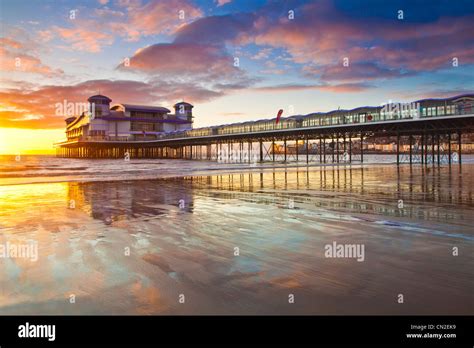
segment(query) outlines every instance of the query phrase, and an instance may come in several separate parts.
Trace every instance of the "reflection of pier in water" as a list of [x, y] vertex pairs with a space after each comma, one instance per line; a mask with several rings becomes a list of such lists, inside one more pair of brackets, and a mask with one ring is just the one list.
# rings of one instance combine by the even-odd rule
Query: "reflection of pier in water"
[[[146, 181], [146, 185], [136, 185], [136, 182], [130, 181], [91, 183], [69, 183], [68, 194], [68, 198], [69, 202], [73, 201], [76, 207], [87, 212], [94, 218], [109, 223], [117, 220], [138, 218], [143, 219], [150, 218], [168, 213], [171, 211], [181, 211], [192, 212], [192, 193], [191, 182], [180, 180], [161, 179], [161, 180]], [[102, 203], [107, 201], [107, 205]]]
[[[274, 204], [287, 209], [292, 202], [297, 210], [298, 204], [311, 205], [316, 208], [349, 210], [355, 213], [371, 213], [391, 216], [415, 218], [427, 220], [452, 220], [456, 217], [450, 211], [443, 209], [443, 205], [455, 205], [460, 209], [464, 206], [472, 209], [473, 199], [471, 190], [463, 190], [462, 180], [473, 181], [472, 177], [467, 175], [467, 170], [449, 167], [430, 170], [421, 166], [398, 168], [391, 167], [361, 168], [326, 168], [319, 170], [314, 170], [237, 174], [187, 178], [194, 183], [193, 187], [201, 188], [198, 194], [263, 204]], [[390, 179], [392, 175], [391, 184], [384, 185], [384, 177]], [[423, 210], [419, 205], [420, 200], [425, 203]], [[401, 199], [403, 208], [398, 207]], [[433, 206], [426, 208], [432, 202]], [[337, 197], [331, 193], [337, 193], [338, 197]]]
[[[303, 208], [307, 210], [324, 209], [361, 214], [371, 214], [439, 221], [453, 221], [459, 217], [455, 210], [472, 209], [473, 205], [472, 191], [465, 188], [472, 187], [473, 177], [469, 172], [469, 165], [463, 166], [428, 168], [421, 166], [395, 167], [389, 165], [373, 167], [326, 167], [317, 169], [254, 172], [242, 174], [232, 174], [137, 181], [88, 183], [69, 183], [68, 200], [75, 202], [76, 207], [88, 212], [91, 216], [106, 223], [125, 219], [134, 220], [144, 220], [180, 212], [195, 214], [195, 208], [200, 202], [200, 197], [234, 200], [256, 204], [275, 205], [282, 209], [289, 209], [292, 203], [296, 210]], [[402, 208], [398, 207], [402, 199]]]

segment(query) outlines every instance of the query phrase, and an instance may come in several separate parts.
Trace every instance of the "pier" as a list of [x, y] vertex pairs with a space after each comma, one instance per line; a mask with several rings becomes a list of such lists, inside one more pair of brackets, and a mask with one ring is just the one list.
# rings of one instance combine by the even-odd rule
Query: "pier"
[[407, 163], [436, 164], [462, 163], [463, 135], [471, 136], [474, 132], [474, 94], [444, 99], [430, 99], [419, 102], [416, 108], [392, 110], [381, 107], [363, 107], [350, 110], [339, 110], [323, 114], [319, 113], [302, 116], [290, 116], [277, 123], [275, 119], [246, 122], [235, 124], [184, 130], [160, 134], [149, 135], [144, 131], [140, 140], [116, 138], [105, 135], [95, 136], [80, 135], [63, 142], [55, 144], [58, 157], [78, 158], [158, 158], [220, 161], [230, 163], [275, 162], [342, 163], [364, 162], [364, 155], [369, 149], [368, 139], [378, 139], [392, 146], [392, 151], [396, 156], [397, 164]]

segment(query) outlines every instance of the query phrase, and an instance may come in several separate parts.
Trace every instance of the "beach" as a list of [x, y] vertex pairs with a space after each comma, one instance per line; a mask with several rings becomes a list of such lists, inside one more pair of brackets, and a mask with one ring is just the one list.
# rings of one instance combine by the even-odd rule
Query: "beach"
[[[37, 243], [39, 259], [17, 258], [0, 258], [0, 314], [61, 314], [200, 315], [214, 314], [393, 315], [406, 314], [465, 315], [473, 313], [474, 225], [474, 160], [467, 154], [462, 166], [394, 165], [390, 156], [368, 164], [337, 165], [265, 164], [253, 166], [202, 161], [167, 160], [132, 160], [127, 165], [120, 160], [80, 160], [30, 156], [19, 163], [3, 161], [0, 174], [0, 245]], [[362, 261], [349, 257], [326, 257], [325, 246], [335, 244], [363, 244], [365, 253]]]

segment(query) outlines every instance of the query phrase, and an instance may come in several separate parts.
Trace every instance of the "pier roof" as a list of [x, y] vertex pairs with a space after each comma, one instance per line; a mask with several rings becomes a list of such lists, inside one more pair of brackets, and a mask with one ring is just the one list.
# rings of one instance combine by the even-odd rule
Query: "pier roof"
[[128, 111], [137, 111], [154, 112], [167, 113], [171, 112], [170, 110], [164, 107], [150, 106], [141, 105], [125, 104], [118, 104]]

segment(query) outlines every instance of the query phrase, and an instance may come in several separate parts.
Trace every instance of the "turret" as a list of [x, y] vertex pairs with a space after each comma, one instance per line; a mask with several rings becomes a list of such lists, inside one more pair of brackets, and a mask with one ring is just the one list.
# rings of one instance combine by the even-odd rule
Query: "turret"
[[182, 119], [192, 122], [192, 111], [193, 105], [183, 101], [183, 102], [176, 103], [174, 106], [175, 112], [176, 117]]
[[109, 98], [103, 95], [95, 95], [88, 98], [88, 101], [91, 105], [91, 109], [95, 111], [95, 117], [99, 117], [103, 115], [106, 115], [110, 113], [110, 104], [112, 100]]

